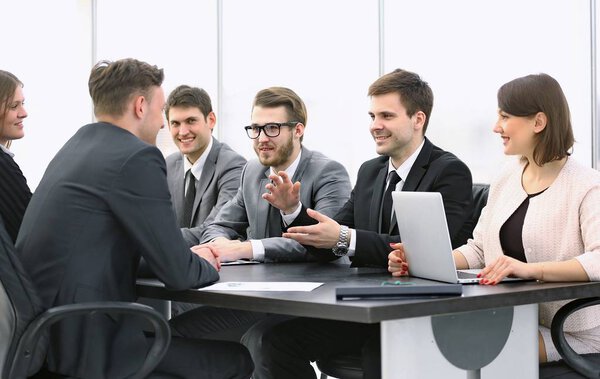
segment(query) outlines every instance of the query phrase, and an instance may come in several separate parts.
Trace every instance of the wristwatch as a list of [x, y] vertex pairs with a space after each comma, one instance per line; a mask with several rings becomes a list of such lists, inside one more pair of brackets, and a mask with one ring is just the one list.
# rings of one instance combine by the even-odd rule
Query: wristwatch
[[335, 246], [332, 249], [333, 254], [337, 256], [344, 256], [348, 253], [349, 241], [350, 234], [348, 226], [341, 225], [340, 228], [339, 239]]

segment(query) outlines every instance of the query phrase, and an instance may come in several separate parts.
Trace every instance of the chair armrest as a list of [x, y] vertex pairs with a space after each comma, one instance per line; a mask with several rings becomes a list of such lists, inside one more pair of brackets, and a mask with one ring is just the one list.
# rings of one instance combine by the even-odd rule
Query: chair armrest
[[551, 334], [553, 342], [557, 350], [565, 362], [574, 370], [586, 377], [600, 377], [600, 368], [590, 361], [581, 356], [573, 350], [566, 340], [563, 329], [566, 318], [571, 314], [583, 308], [600, 304], [600, 297], [591, 297], [589, 298], [577, 299], [566, 304], [560, 308], [554, 317], [551, 326]]
[[90, 302], [64, 305], [51, 308], [38, 316], [30, 323], [19, 341], [9, 374], [9, 378], [25, 378], [32, 357], [40, 338], [51, 325], [68, 317], [99, 313], [116, 314], [127, 314], [136, 315], [150, 322], [154, 328], [155, 336], [153, 344], [148, 352], [145, 360], [141, 367], [130, 379], [146, 378], [150, 373], [163, 358], [170, 343], [171, 334], [169, 325], [162, 315], [149, 306], [136, 303], [118, 302]]

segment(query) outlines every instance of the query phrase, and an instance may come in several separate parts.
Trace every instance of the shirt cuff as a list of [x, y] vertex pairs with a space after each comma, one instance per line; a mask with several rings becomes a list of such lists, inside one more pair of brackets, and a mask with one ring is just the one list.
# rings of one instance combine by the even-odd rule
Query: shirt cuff
[[280, 210], [283, 222], [286, 227], [293, 223], [294, 221], [300, 213], [302, 208], [302, 204], [300, 201], [299, 204], [295, 211], [291, 213], [286, 215]]
[[349, 244], [347, 256], [353, 256], [355, 255], [356, 245], [356, 240], [357, 234], [355, 229], [350, 229], [350, 244]]
[[252, 258], [253, 260], [263, 262], [264, 260], [265, 251], [264, 246], [261, 240], [255, 240], [251, 239], [250, 241], [252, 248], [252, 253], [253, 257]]

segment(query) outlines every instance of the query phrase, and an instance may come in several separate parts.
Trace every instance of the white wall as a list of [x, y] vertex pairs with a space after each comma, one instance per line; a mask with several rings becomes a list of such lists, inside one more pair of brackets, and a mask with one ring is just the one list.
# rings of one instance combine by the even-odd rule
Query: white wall
[[546, 72], [556, 78], [561, 84], [570, 105], [575, 136], [574, 158], [591, 166], [591, 82], [589, 0], [511, 0], [491, 1], [469, 0], [435, 1], [402, 1], [386, 0], [385, 5], [385, 67], [387, 71], [399, 66], [418, 72], [430, 83], [436, 98], [427, 134], [437, 145], [453, 152], [468, 164], [476, 181], [490, 182], [504, 158], [499, 137], [491, 131], [496, 118], [496, 94], [499, 87], [509, 80], [532, 73]]
[[[0, 56], [0, 68], [13, 72], [23, 80], [27, 106], [26, 137], [11, 146], [32, 188], [36, 187], [50, 158], [79, 127], [93, 119], [86, 82], [94, 55], [98, 60], [134, 57], [165, 68], [165, 93], [182, 83], [203, 87], [210, 93], [219, 116], [216, 136], [249, 158], [253, 157], [252, 146], [241, 127], [248, 123], [252, 98], [259, 89], [275, 85], [289, 86], [305, 100], [309, 114], [304, 144], [344, 163], [353, 180], [361, 162], [375, 156], [374, 145], [367, 131], [369, 126], [367, 88], [379, 75], [380, 64], [385, 73], [399, 67], [418, 72], [432, 86], [436, 99], [427, 135], [439, 146], [454, 152], [469, 165], [476, 181], [490, 181], [503, 159], [500, 140], [490, 131], [496, 117], [496, 90], [506, 81], [530, 73], [545, 72], [554, 76], [562, 85], [571, 107], [576, 139], [575, 158], [590, 166], [592, 162], [592, 109], [590, 0], [419, 0], [405, 1], [393, 0], [329, 1], [309, 0], [96, 0], [96, 44], [92, 37], [92, 0], [22, 0], [0, 2], [0, 32], [7, 42]], [[164, 130], [158, 143], [165, 154], [175, 149]], [[379, 28], [384, 42], [380, 51]]]
[[0, 25], [0, 34], [3, 38], [3, 47], [0, 53], [0, 68], [14, 73], [24, 84], [25, 105], [29, 115], [25, 122], [25, 138], [12, 144], [11, 149], [16, 154], [15, 159], [24, 173], [32, 190], [36, 187], [43, 174], [48, 163], [67, 140], [79, 127], [91, 120], [91, 101], [88, 93], [87, 82], [91, 65], [91, 40], [90, 36], [91, 24], [90, 1], [74, 0], [49, 1], [39, 0], [7, 1], [1, 0], [0, 5], [0, 14], [2, 18]]

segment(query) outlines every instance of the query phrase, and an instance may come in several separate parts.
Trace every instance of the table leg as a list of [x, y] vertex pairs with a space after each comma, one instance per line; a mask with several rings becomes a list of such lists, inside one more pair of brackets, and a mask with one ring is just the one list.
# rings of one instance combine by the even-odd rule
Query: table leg
[[509, 377], [530, 378], [538, 378], [538, 319], [537, 304], [460, 313], [387, 321], [381, 322], [382, 374], [384, 379], [401, 378], [505, 378]]

